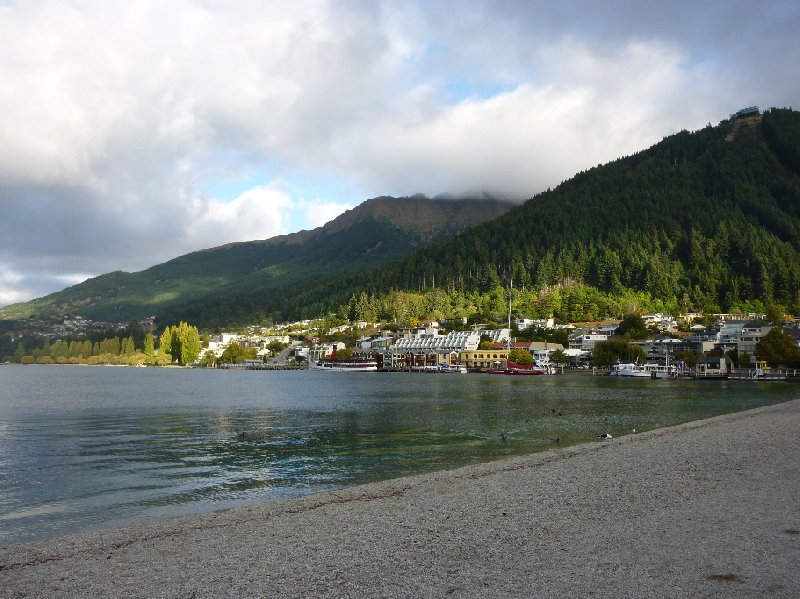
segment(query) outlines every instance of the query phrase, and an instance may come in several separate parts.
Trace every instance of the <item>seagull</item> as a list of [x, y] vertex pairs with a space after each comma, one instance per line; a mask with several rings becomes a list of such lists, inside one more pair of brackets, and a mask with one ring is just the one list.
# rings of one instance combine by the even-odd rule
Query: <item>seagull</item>
[[613, 438], [611, 434], [607, 433], [602, 433], [604, 434], [599, 435], [599, 438], [604, 439], [604, 440], [611, 439]]

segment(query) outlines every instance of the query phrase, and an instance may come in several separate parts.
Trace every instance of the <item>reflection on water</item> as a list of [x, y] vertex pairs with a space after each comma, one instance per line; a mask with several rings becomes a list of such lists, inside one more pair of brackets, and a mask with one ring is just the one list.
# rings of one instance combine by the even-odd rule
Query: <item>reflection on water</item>
[[603, 431], [619, 436], [793, 398], [797, 387], [787, 384], [755, 385], [719, 382], [671, 382], [583, 376], [545, 377], [512, 377], [394, 373], [260, 372], [29, 366], [2, 368], [0, 378], [0, 545], [298, 495], [596, 440]]

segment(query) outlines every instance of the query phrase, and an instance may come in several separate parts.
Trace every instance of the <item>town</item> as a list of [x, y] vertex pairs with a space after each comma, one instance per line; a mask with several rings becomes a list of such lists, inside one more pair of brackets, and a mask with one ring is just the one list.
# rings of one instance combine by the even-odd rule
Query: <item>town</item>
[[[761, 313], [733, 314], [688, 313], [677, 317], [659, 313], [584, 323], [559, 323], [552, 319], [509, 318], [507, 323], [469, 323], [466, 318], [412, 321], [404, 326], [388, 322], [343, 322], [332, 315], [327, 318], [269, 325], [252, 325], [228, 332], [202, 335], [198, 353], [185, 366], [268, 370], [298, 369], [343, 359], [375, 361], [377, 371], [485, 372], [503, 368], [511, 361], [531, 365], [542, 373], [553, 374], [575, 371], [634, 376], [716, 378], [783, 378], [795, 376], [800, 348], [800, 320]], [[76, 316], [37, 331], [29, 329], [24, 333], [7, 333], [9, 342], [18, 344], [16, 353], [3, 357], [4, 362], [79, 364], [171, 365], [175, 360], [152, 346], [157, 324], [153, 317], [132, 323], [100, 323]], [[771, 333], [782, 336], [783, 354], [778, 355], [762, 342]], [[87, 341], [116, 335], [117, 343]], [[147, 346], [146, 336], [150, 336], [150, 360], [145, 358], [143, 345]], [[32, 348], [43, 338], [40, 349], [24, 350], [26, 340]], [[620, 370], [619, 363], [630, 363], [632, 367]]]
[[[551, 374], [572, 370], [592, 370], [596, 373], [612, 373], [620, 355], [610, 362], [597, 350], [615, 339], [623, 339], [636, 351], [637, 361], [654, 364], [673, 364], [672, 374], [705, 378], [726, 378], [741, 372], [766, 377], [770, 367], [791, 365], [760, 359], [759, 344], [773, 328], [792, 338], [793, 348], [800, 352], [800, 319], [793, 319], [778, 327], [766, 321], [764, 314], [711, 314], [690, 313], [678, 318], [662, 314], [641, 315], [645, 334], [617, 336], [623, 320], [606, 320], [595, 323], [558, 324], [551, 319], [514, 319], [511, 327], [491, 328], [485, 324], [467, 325], [466, 321], [421, 321], [412, 327], [393, 327], [383, 323], [358, 322], [325, 328], [319, 321], [306, 321], [271, 327], [250, 326], [242, 334], [226, 333], [212, 337], [200, 361], [208, 365], [230, 368], [266, 369], [299, 367], [344, 356], [376, 360], [380, 370], [399, 371], [452, 372], [455, 366], [470, 372], [481, 372], [503, 366], [515, 350], [530, 353], [531, 363]], [[233, 345], [250, 352], [248, 358], [225, 360], [226, 352]]]

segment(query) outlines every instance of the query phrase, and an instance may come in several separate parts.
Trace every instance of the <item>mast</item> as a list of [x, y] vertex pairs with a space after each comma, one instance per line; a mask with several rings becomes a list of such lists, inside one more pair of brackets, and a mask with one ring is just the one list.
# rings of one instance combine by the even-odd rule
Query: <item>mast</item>
[[512, 300], [513, 278], [510, 279], [509, 296], [508, 324], [509, 335], [508, 338], [507, 346], [510, 352], [511, 346], [511, 322]]

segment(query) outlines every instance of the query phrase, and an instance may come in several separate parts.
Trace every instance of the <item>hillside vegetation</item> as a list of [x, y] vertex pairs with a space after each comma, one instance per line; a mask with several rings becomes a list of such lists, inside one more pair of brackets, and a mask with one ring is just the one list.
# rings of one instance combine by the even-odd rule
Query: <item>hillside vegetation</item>
[[746, 126], [729, 121], [691, 133], [684, 130], [639, 153], [581, 173], [502, 216], [448, 240], [433, 243], [408, 256], [374, 270], [320, 279], [316, 285], [288, 286], [266, 297], [245, 293], [196, 304], [164, 315], [170, 321], [183, 318], [210, 324], [238, 321], [271, 310], [286, 318], [352, 311], [354, 302], [368, 307], [367, 312], [388, 315], [399, 303], [427, 312], [498, 312], [498, 296], [513, 277], [515, 287], [525, 288], [515, 301], [515, 309], [528, 315], [555, 316], [567, 320], [589, 319], [639, 309], [723, 311], [774, 304], [798, 315], [800, 308], [800, 113], [786, 109], [772, 109]]
[[100, 276], [40, 299], [0, 309], [0, 319], [17, 320], [32, 317], [43, 319], [79, 315], [96, 320], [119, 322], [142, 319], [197, 302], [211, 302], [220, 296], [224, 305], [232, 295], [256, 295], [269, 313], [269, 291], [316, 284], [320, 280], [350, 272], [371, 269], [411, 252], [434, 240], [450, 236], [502, 214], [510, 208], [510, 204], [489, 200], [432, 200], [419, 195], [408, 198], [374, 198], [343, 214], [320, 228], [258, 241], [232, 244], [191, 253], [136, 273], [114, 272]]

